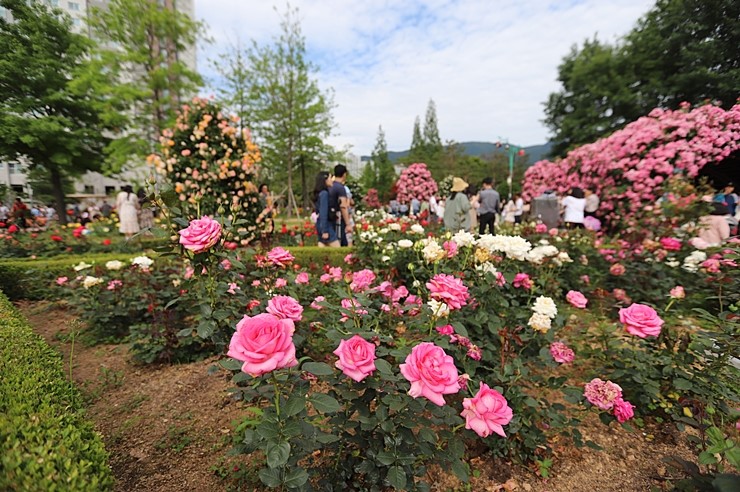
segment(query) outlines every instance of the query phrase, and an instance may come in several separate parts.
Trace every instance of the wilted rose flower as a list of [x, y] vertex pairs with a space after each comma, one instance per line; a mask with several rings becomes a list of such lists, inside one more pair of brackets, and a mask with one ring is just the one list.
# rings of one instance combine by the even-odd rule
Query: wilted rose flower
[[562, 342], [553, 342], [550, 346], [549, 351], [555, 361], [562, 364], [566, 364], [570, 363], [574, 360], [575, 352]]
[[622, 390], [620, 386], [610, 381], [604, 381], [599, 378], [595, 378], [585, 385], [584, 395], [589, 402], [594, 405], [603, 410], [609, 410], [613, 407], [616, 400], [622, 398]]

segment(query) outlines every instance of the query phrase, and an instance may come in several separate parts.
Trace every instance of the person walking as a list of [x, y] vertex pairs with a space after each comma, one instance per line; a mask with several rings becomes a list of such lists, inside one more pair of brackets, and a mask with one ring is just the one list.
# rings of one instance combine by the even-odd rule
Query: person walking
[[469, 230], [470, 218], [469, 212], [471, 208], [470, 202], [467, 196], [464, 192], [468, 187], [468, 183], [458, 177], [454, 177], [451, 189], [451, 194], [445, 202], [443, 218], [445, 229], [454, 234], [461, 230]]
[[563, 219], [567, 228], [584, 228], [584, 215], [586, 203], [583, 190], [578, 187], [572, 187], [569, 194], [562, 201], [563, 215]]
[[590, 189], [584, 190], [585, 198], [585, 203], [584, 216], [595, 217], [600, 203], [599, 197]]
[[478, 191], [474, 185], [469, 185], [466, 190], [466, 194], [470, 202], [471, 206], [469, 213], [470, 215], [470, 223], [468, 229], [469, 232], [474, 233], [478, 230], [478, 216], [480, 205]]
[[331, 211], [329, 191], [335, 179], [326, 171], [320, 171], [315, 178], [315, 184], [313, 194], [313, 198], [316, 216], [316, 229], [319, 247], [339, 247], [340, 243], [335, 225], [338, 219], [337, 213]]
[[478, 234], [484, 235], [487, 227], [490, 234], [495, 234], [495, 218], [500, 208], [500, 195], [493, 187], [493, 177], [486, 177], [483, 181], [483, 188], [480, 193], [479, 224]]
[[140, 230], [137, 214], [139, 206], [139, 201], [138, 196], [134, 193], [130, 185], [124, 185], [117, 196], [116, 207], [119, 218], [119, 231], [125, 235], [128, 240]]
[[329, 190], [330, 206], [330, 210], [337, 215], [338, 220], [336, 220], [337, 230], [337, 236], [339, 237], [341, 246], [348, 246], [348, 241], [347, 234], [352, 232], [351, 219], [349, 215], [349, 200], [347, 196], [345, 185], [347, 177], [347, 168], [342, 164], [337, 164], [334, 168], [334, 180]]
[[27, 225], [28, 208], [21, 198], [17, 197], [15, 201], [11, 210], [11, 216], [14, 222], [17, 226], [25, 229]]

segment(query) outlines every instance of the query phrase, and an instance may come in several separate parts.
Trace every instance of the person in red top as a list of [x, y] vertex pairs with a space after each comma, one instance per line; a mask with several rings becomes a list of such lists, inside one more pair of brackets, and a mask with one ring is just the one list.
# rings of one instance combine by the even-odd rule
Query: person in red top
[[20, 227], [27, 227], [26, 219], [28, 214], [28, 209], [24, 202], [22, 201], [20, 197], [17, 197], [15, 201], [11, 210], [11, 215], [13, 219], [14, 223]]

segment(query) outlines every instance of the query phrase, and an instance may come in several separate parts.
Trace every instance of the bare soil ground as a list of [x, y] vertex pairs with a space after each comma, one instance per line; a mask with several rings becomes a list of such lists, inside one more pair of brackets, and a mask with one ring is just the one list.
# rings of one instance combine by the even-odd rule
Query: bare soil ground
[[[230, 374], [225, 371], [208, 372], [217, 359], [213, 358], [185, 365], [142, 366], [132, 363], [125, 345], [106, 345], [86, 346], [78, 339], [73, 342], [72, 332], [80, 329], [72, 314], [58, 304], [42, 303], [20, 303], [20, 308], [36, 331], [63, 354], [66, 368], [71, 374], [88, 401], [88, 415], [102, 435], [111, 456], [111, 465], [117, 481], [116, 491], [176, 492], [185, 491], [261, 490], [254, 481], [223, 478], [236, 468], [242, 471], [242, 478], [253, 478], [255, 467], [250, 464], [247, 456], [228, 457], [235, 425], [246, 413], [244, 405], [229, 398]], [[670, 426], [650, 427], [631, 433], [613, 425], [607, 428], [593, 415], [581, 429], [585, 437], [601, 445], [604, 451], [564, 446], [557, 448], [549, 479], [543, 479], [530, 469], [497, 460], [477, 458], [470, 461], [474, 477], [467, 485], [441, 470], [433, 471], [434, 491], [499, 491], [602, 492], [668, 490], [672, 471], [660, 460], [672, 454], [687, 459], [695, 458], [682, 436]]]

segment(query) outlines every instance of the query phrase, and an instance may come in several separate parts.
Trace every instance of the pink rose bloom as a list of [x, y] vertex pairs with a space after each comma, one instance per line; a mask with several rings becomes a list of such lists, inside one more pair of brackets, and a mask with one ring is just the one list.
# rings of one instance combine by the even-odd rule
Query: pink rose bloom
[[194, 268], [190, 266], [187, 266], [185, 270], [184, 277], [184, 279], [188, 280], [189, 279], [194, 275]]
[[558, 235], [558, 231], [559, 232], [557, 228], [550, 228], [548, 232], [550, 236], [554, 237]]
[[684, 299], [685, 297], [685, 291], [683, 287], [681, 286], [676, 286], [670, 290], [670, 297], [674, 299]]
[[269, 313], [280, 319], [289, 319], [295, 322], [301, 321], [302, 317], [303, 309], [299, 302], [290, 296], [276, 296], [269, 300], [266, 310]]
[[368, 314], [368, 310], [362, 309], [361, 303], [355, 299], [346, 298], [341, 300], [341, 307], [350, 311], [355, 315], [361, 315]]
[[253, 280], [251, 284], [253, 287], [257, 287], [261, 285], [261, 281], [257, 279], [258, 280]]
[[571, 290], [566, 294], [566, 300], [574, 307], [582, 309], [586, 308], [588, 302], [587, 298], [580, 292]]
[[230, 270], [232, 266], [231, 262], [227, 259], [223, 259], [220, 263], [220, 264], [224, 269], [225, 270]]
[[240, 288], [236, 283], [232, 282], [231, 282], [227, 285], [229, 285], [229, 289], [226, 291], [231, 294], [235, 294], [236, 292], [236, 290], [240, 290]]
[[446, 252], [447, 254], [447, 258], [452, 258], [457, 255], [458, 251], [458, 245], [453, 241], [445, 241], [443, 244], [443, 248]]
[[319, 303], [325, 301], [325, 297], [323, 296], [317, 296], [314, 300], [310, 305], [310, 307], [314, 309], [319, 310], [323, 309], [323, 307], [317, 303]]
[[341, 281], [343, 276], [342, 268], [340, 267], [331, 267], [328, 272], [331, 277], [334, 281]]
[[436, 331], [442, 335], [451, 335], [454, 333], [454, 329], [451, 324], [450, 326], [449, 324], [447, 325], [435, 327]]
[[507, 401], [502, 394], [482, 382], [481, 381], [479, 390], [473, 398], [465, 398], [463, 401], [463, 410], [460, 415], [466, 419], [466, 429], [472, 430], [482, 437], [487, 437], [492, 433], [496, 433], [502, 437], [506, 437], [502, 426], [507, 424], [513, 419], [513, 411], [508, 405]]
[[56, 284], [60, 286], [64, 285], [68, 281], [68, 277], [64, 276], [63, 276], [56, 278]]
[[246, 316], [237, 324], [236, 331], [232, 337], [227, 355], [243, 362], [242, 371], [255, 377], [259, 376], [277, 369], [296, 366], [298, 362], [295, 356], [295, 347], [293, 343], [294, 323], [289, 319], [280, 319], [270, 313], [264, 313], [252, 317]]
[[617, 419], [619, 423], [623, 423], [630, 419], [634, 417], [634, 405], [624, 400], [620, 397], [615, 400], [613, 408], [614, 415]]
[[401, 298], [407, 297], [409, 294], [408, 289], [404, 286], [400, 286], [397, 288], [393, 289], [392, 296], [391, 294], [391, 299], [394, 303], [399, 302]]
[[304, 284], [304, 285], [309, 283], [309, 274], [305, 272], [301, 272], [296, 276], [295, 283], [298, 284]]
[[585, 385], [584, 395], [591, 404], [603, 410], [610, 410], [614, 405], [617, 399], [621, 399], [622, 395], [621, 387], [610, 381], [604, 381], [599, 378], [595, 378]]
[[466, 304], [469, 297], [468, 289], [461, 280], [451, 275], [443, 274], [436, 274], [430, 281], [426, 283], [426, 287], [430, 290], [430, 297], [436, 300], [447, 304], [450, 310], [459, 309]]
[[598, 219], [592, 216], [588, 216], [584, 217], [584, 227], [588, 230], [595, 231], [599, 231], [601, 228], [601, 221]]
[[251, 311], [253, 309], [261, 304], [261, 302], [260, 301], [256, 299], [252, 299], [247, 305], [246, 308]]
[[424, 396], [438, 406], [442, 406], [446, 403], [442, 395], [456, 393], [461, 389], [458, 380], [458, 371], [451, 356], [447, 355], [443, 349], [430, 342], [424, 342], [415, 346], [407, 357], [404, 364], [400, 364], [400, 372], [411, 384], [408, 394], [414, 398]]
[[495, 274], [497, 286], [502, 287], [506, 284], [506, 280], [504, 276], [501, 272], [496, 272]]
[[275, 281], [275, 288], [282, 288], [287, 286], [287, 280], [286, 280], [283, 278], [277, 278]]
[[414, 316], [418, 315], [421, 311], [420, 307], [422, 306], [423, 302], [418, 296], [414, 295], [410, 295], [405, 299], [404, 304], [406, 306], [415, 306], [407, 311], [408, 316]]
[[627, 331], [631, 334], [643, 338], [650, 336], [656, 337], [660, 334], [661, 328], [664, 322], [653, 308], [639, 303], [633, 303], [627, 308], [620, 308], [619, 315], [620, 322], [624, 324]]
[[619, 263], [616, 263], [611, 266], [609, 271], [612, 275], [616, 276], [620, 276], [624, 274], [626, 270], [626, 269], [623, 265]]
[[109, 281], [109, 282], [106, 289], [111, 291], [115, 290], [123, 285], [122, 281], [117, 279], [116, 279]]
[[574, 351], [562, 342], [553, 342], [550, 346], [549, 350], [552, 356], [555, 361], [562, 364], [566, 364], [571, 363], [574, 359]]
[[352, 281], [350, 287], [353, 292], [362, 292], [368, 289], [373, 282], [375, 281], [376, 277], [375, 273], [371, 270], [365, 269], [360, 271], [352, 273]]
[[267, 260], [272, 264], [279, 267], [283, 267], [287, 266], [292, 263], [295, 258], [289, 251], [281, 247], [275, 247], [267, 253]]
[[216, 221], [207, 216], [204, 216], [200, 219], [195, 219], [190, 222], [188, 227], [179, 231], [180, 237], [179, 242], [187, 249], [196, 253], [201, 253], [206, 251], [213, 247], [220, 239], [222, 231], [221, 225]]
[[548, 230], [547, 225], [541, 223], [536, 225], [535, 230], [536, 233], [546, 233]]
[[669, 251], [680, 251], [682, 243], [679, 239], [669, 237], [667, 238], [661, 238], [659, 241], [663, 248]]
[[353, 262], [353, 255], [350, 253], [344, 257], [344, 262], [348, 264], [352, 264]]
[[482, 356], [482, 352], [481, 350], [477, 345], [471, 344], [468, 350], [466, 355], [472, 359], [478, 361], [480, 360]]
[[515, 288], [523, 288], [528, 290], [532, 288], [532, 283], [529, 275], [525, 273], [517, 273], [514, 278], [512, 283]]
[[612, 294], [618, 302], [629, 303], [631, 302], [631, 298], [629, 297], [624, 289], [617, 288], [613, 289]]
[[332, 281], [332, 276], [327, 273], [320, 275], [320, 279], [319, 279], [321, 283], [328, 283]]
[[582, 275], [580, 278], [583, 283], [587, 285], [590, 285], [590, 277], [587, 275]]
[[345, 375], [357, 382], [361, 381], [376, 370], [374, 360], [376, 359], [375, 352], [375, 345], [367, 341], [357, 334], [348, 340], [341, 340], [339, 346], [333, 353], [340, 358], [335, 364], [338, 369], [342, 370]]

